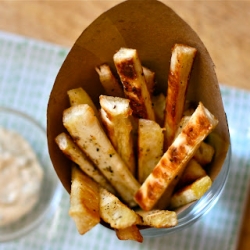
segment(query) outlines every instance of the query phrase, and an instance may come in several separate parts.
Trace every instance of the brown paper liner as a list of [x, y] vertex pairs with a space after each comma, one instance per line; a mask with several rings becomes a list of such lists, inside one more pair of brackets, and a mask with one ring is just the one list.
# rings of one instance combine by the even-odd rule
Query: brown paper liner
[[198, 51], [192, 71], [187, 95], [187, 99], [198, 102], [201, 101], [209, 111], [213, 113], [219, 121], [219, 123], [215, 130], [220, 142], [216, 149], [216, 156], [210, 168], [209, 175], [214, 179], [219, 173], [224, 161], [230, 141], [228, 127], [213, 62], [206, 48], [196, 33], [171, 9], [162, 3], [157, 1], [126, 1], [116, 6], [104, 13], [85, 29], [73, 46], [62, 66], [56, 78], [49, 100], [47, 114], [47, 128], [48, 146], [51, 159], [56, 172], [66, 190], [70, 193], [70, 186], [71, 182], [70, 177], [71, 166], [69, 162], [59, 149], [54, 140], [57, 135], [66, 129], [62, 126], [62, 116], [63, 110], [69, 107], [67, 91], [74, 88], [83, 87], [89, 94], [92, 98], [95, 104], [99, 106], [99, 95], [104, 93], [97, 74], [94, 67], [107, 62], [115, 72], [113, 56], [116, 51], [122, 47], [137, 49], [143, 65], [151, 69], [156, 72], [157, 86], [158, 90], [166, 94], [168, 73], [170, 64], [171, 50], [172, 46], [176, 43], [181, 43], [195, 47]]

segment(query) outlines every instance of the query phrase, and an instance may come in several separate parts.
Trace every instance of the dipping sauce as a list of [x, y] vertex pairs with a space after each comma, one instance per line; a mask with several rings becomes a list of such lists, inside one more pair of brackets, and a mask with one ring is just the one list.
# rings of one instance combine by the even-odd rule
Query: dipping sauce
[[0, 127], [0, 226], [4, 226], [13, 223], [26, 214], [35, 206], [39, 198], [39, 194], [43, 178], [43, 170], [39, 163], [35, 154], [28, 142], [20, 135], [14, 131], [10, 131]]

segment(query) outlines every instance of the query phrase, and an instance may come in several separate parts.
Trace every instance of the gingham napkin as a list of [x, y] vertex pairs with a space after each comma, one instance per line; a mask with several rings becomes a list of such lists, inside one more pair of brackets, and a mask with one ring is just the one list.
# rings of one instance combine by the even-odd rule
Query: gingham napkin
[[[32, 250], [36, 249], [67, 250], [83, 249], [92, 250], [125, 250], [138, 249], [149, 250], [153, 249], [164, 250], [188, 249], [203, 250], [227, 250], [236, 248], [243, 211], [247, 195], [247, 188], [250, 178], [250, 93], [242, 90], [221, 85], [221, 90], [229, 124], [232, 144], [232, 153], [231, 168], [226, 187], [220, 199], [213, 209], [193, 225], [179, 232], [156, 238], [146, 238], [142, 244], [130, 241], [119, 241], [113, 232], [99, 225], [83, 236], [78, 235], [74, 224], [68, 215], [69, 197], [65, 190], [56, 212], [51, 217], [30, 234], [12, 242], [0, 244], [0, 250]], [[11, 34], [0, 32], [0, 105], [17, 109], [32, 116], [45, 127], [46, 123], [46, 111], [48, 99], [54, 80], [59, 69], [69, 50], [59, 46]]]

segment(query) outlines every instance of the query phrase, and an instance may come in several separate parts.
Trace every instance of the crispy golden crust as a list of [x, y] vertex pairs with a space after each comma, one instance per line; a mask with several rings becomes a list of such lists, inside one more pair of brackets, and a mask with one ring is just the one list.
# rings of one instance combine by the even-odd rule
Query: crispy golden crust
[[186, 97], [185, 99], [191, 70], [196, 53], [196, 49], [185, 45], [179, 44], [175, 44], [172, 50], [172, 54], [169, 73], [168, 78], [168, 85], [166, 102], [165, 117], [164, 126], [166, 129], [166, 148], [170, 146], [174, 139], [175, 134], [183, 113]]
[[114, 56], [114, 62], [118, 73], [120, 78], [123, 85], [125, 96], [130, 99], [130, 104], [133, 111], [133, 115], [137, 117], [146, 119], [155, 120], [155, 115], [153, 110], [152, 105], [150, 94], [148, 90], [145, 78], [143, 74], [142, 66], [140, 61], [136, 50], [124, 48], [121, 48]]
[[147, 114], [146, 109], [142, 95], [142, 89], [131, 84], [130, 81], [132, 81], [137, 78], [137, 76], [135, 70], [133, 66], [133, 60], [127, 60], [127, 61], [119, 63], [116, 64], [117, 69], [120, 73], [120, 75], [122, 75], [121, 79], [123, 84], [125, 93], [128, 98], [129, 96], [130, 102], [131, 100], [130, 104], [134, 112], [135, 113], [133, 114], [139, 118], [147, 118]]

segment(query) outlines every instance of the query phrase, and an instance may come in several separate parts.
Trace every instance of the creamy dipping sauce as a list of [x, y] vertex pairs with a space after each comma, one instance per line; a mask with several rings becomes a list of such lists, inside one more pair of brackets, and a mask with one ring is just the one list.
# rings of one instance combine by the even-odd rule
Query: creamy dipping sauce
[[15, 132], [0, 128], [0, 226], [4, 226], [16, 221], [30, 211], [38, 201], [41, 185], [43, 178], [43, 170], [40, 165], [33, 150], [28, 143], [22, 136]]

